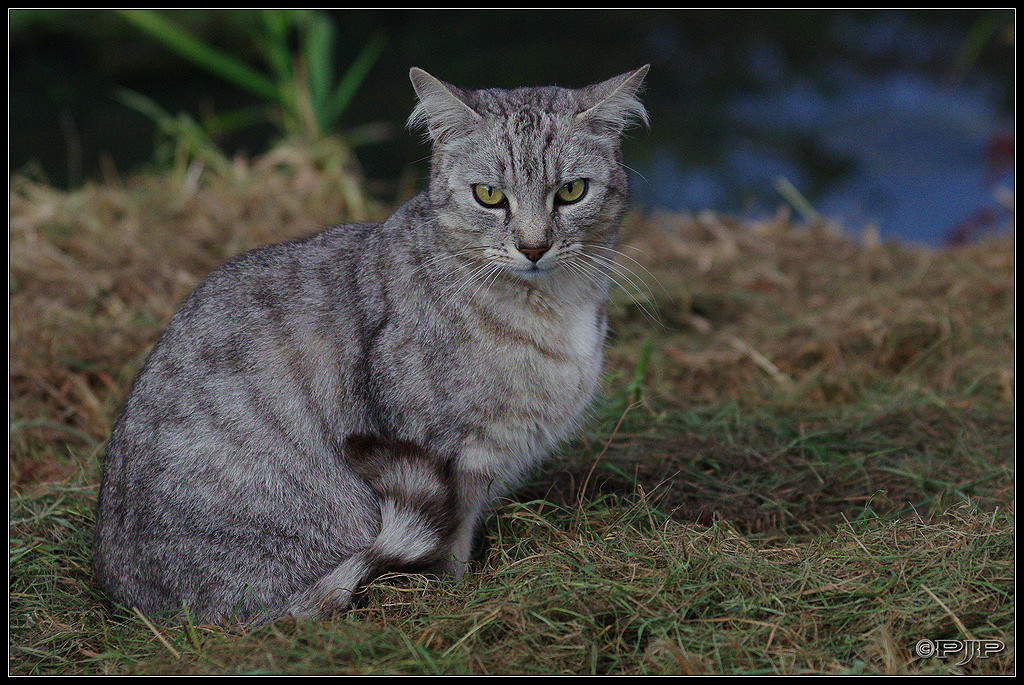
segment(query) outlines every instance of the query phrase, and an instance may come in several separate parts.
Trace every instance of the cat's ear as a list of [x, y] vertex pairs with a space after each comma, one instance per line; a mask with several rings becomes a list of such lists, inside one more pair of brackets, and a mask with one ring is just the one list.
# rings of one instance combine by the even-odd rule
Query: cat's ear
[[579, 90], [581, 112], [577, 115], [577, 119], [592, 124], [597, 130], [618, 135], [627, 127], [637, 123], [648, 124], [648, 114], [638, 97], [650, 65], [645, 65], [637, 69]]
[[410, 79], [419, 100], [408, 121], [409, 129], [425, 126], [431, 138], [437, 143], [445, 141], [474, 127], [481, 118], [464, 100], [465, 96], [461, 90], [432, 76], [422, 69], [414, 67], [410, 70]]

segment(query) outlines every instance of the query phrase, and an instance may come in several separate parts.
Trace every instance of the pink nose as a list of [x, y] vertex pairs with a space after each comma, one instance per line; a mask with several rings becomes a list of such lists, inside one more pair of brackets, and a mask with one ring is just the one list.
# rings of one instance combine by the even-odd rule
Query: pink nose
[[550, 248], [550, 245], [543, 245], [538, 247], [518, 247], [520, 252], [533, 262], [538, 262]]

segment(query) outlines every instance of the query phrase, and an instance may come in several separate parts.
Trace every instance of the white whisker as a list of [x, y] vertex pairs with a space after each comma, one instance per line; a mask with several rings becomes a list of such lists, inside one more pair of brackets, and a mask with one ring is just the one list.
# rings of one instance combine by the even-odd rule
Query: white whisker
[[634, 303], [647, 318], [660, 326], [665, 327], [664, 321], [658, 313], [653, 293], [641, 277], [627, 267], [606, 257], [585, 252], [580, 252], [576, 263], [582, 266], [586, 264], [586, 268], [604, 271], [608, 276]]
[[582, 256], [594, 263], [606, 265], [609, 271], [613, 273], [631, 286], [638, 296], [644, 295], [646, 300], [653, 302], [655, 298], [650, 288], [640, 276], [624, 265], [621, 264], [612, 259], [599, 255], [590, 254], [584, 252]]
[[468, 274], [463, 274], [460, 280], [455, 283], [444, 304], [445, 309], [455, 301], [460, 294], [482, 274], [484, 275], [481, 281], [489, 277], [493, 269], [497, 268], [492, 262], [484, 262], [479, 264], [475, 264], [470, 270]]
[[502, 269], [501, 265], [497, 264], [490, 264], [493, 268], [489, 274], [485, 275], [476, 289], [473, 293], [471, 299], [475, 300], [478, 294], [482, 288], [490, 286], [497, 278], [499, 276]]
[[[672, 298], [668, 291], [656, 276], [640, 262], [626, 254], [620, 250], [602, 245], [594, 244], [590, 244], [591, 247], [608, 251], [623, 257], [642, 269], [646, 274], [653, 278], [667, 298]], [[635, 250], [642, 253], [643, 251], [633, 246], [622, 246]]]
[[645, 176], [636, 170], [629, 166], [624, 163], [620, 162], [619, 166], [633, 173], [634, 174], [645, 183], [649, 183]]

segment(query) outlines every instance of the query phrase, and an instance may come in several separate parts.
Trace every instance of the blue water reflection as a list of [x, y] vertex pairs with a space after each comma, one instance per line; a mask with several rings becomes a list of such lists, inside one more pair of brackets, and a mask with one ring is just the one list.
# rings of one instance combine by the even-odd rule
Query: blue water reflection
[[[641, 171], [637, 194], [648, 206], [695, 212], [706, 208], [753, 213], [773, 211], [784, 199], [775, 189], [780, 178], [805, 195], [817, 212], [856, 231], [873, 224], [883, 237], [932, 244], [975, 238], [977, 234], [1012, 226], [1012, 202], [1005, 199], [1014, 190], [1014, 124], [999, 112], [1000, 88], [995, 81], [979, 77], [952, 82], [924, 69], [900, 68], [881, 74], [864, 72], [848, 60], [834, 58], [812, 74], [788, 74], [780, 56], [769, 46], [752, 46], [748, 53], [749, 72], [759, 85], [731, 95], [721, 110], [725, 120], [718, 158], [712, 163], [693, 165], [668, 144], [654, 152]], [[898, 17], [881, 16], [868, 25], [853, 26], [839, 16], [833, 24], [837, 34], [869, 53], [895, 49], [912, 53], [908, 63], [931, 60], [948, 37], [938, 29], [910, 34]], [[815, 162], [825, 159], [843, 165], [843, 172], [822, 182]]]

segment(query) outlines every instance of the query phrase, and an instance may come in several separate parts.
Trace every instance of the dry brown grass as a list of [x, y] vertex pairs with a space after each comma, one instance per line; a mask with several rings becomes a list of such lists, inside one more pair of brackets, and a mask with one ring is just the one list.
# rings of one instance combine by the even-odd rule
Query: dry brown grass
[[[644, 278], [654, 303], [638, 304], [622, 290], [616, 295], [609, 357], [611, 401], [593, 438], [547, 471], [544, 484], [530, 494], [572, 500], [601, 448], [613, 456], [599, 491], [628, 491], [634, 482], [662, 494], [663, 503], [679, 520], [711, 522], [718, 516], [749, 532], [817, 532], [864, 512], [893, 513], [916, 507], [936, 513], [967, 497], [988, 507], [1012, 506], [1014, 398], [1014, 236], [994, 236], [977, 244], [941, 250], [880, 242], [869, 232], [854, 238], [827, 225], [798, 226], [784, 210], [773, 219], [755, 222], [714, 215], [636, 217], [625, 230], [622, 263]], [[613, 426], [621, 420], [620, 430], [609, 439]]]
[[945, 394], [974, 381], [991, 387], [993, 401], [1013, 402], [1012, 319], [1014, 253], [1012, 235], [1005, 235], [971, 246], [939, 251], [879, 241], [869, 232], [859, 240], [824, 224], [797, 228], [785, 211], [773, 220], [751, 222], [716, 216], [658, 216], [636, 223], [626, 238], [626, 254], [643, 261], [664, 287], [652, 286], [670, 326], [680, 330], [660, 347], [662, 360], [653, 370], [664, 383], [658, 395], [673, 403], [730, 396], [759, 403], [764, 394], [746, 397], [744, 390], [766, 380], [768, 393], [802, 403], [853, 403], [888, 379], [898, 391], [924, 391]]
[[81, 468], [92, 474], [98, 451], [143, 357], [184, 297], [205, 275], [235, 254], [269, 243], [310, 234], [339, 220], [369, 220], [382, 212], [362, 196], [358, 180], [345, 163], [345, 150], [335, 147], [313, 152], [284, 146], [253, 162], [238, 158], [227, 175], [205, 173], [196, 166], [168, 176], [142, 176], [124, 184], [90, 185], [68, 194], [21, 178], [12, 182], [10, 237], [10, 348], [11, 440], [10, 481], [17, 486], [66, 477]]
[[[640, 304], [621, 291], [614, 296], [606, 391], [585, 430], [489, 521], [474, 574], [458, 589], [414, 579], [376, 585], [347, 617], [328, 624], [281, 623], [245, 636], [203, 626], [160, 637], [139, 621], [113, 622], [97, 594], [87, 563], [91, 518], [104, 440], [146, 352], [185, 295], [208, 272], [241, 250], [314, 232], [333, 222], [379, 218], [388, 212], [365, 199], [343, 155], [284, 148], [213, 174], [190, 169], [61, 192], [22, 178], [11, 182], [9, 340], [12, 673], [237, 672], [452, 673], [813, 673], [1005, 673], [1013, 671], [1014, 331], [1014, 244], [1012, 234], [942, 251], [880, 242], [869, 234], [851, 237], [822, 224], [801, 225], [785, 213], [756, 222], [708, 214], [632, 216], [624, 231], [621, 263], [651, 292]], [[1005, 640], [1003, 654], [962, 667], [912, 656], [916, 639], [969, 636]]]

